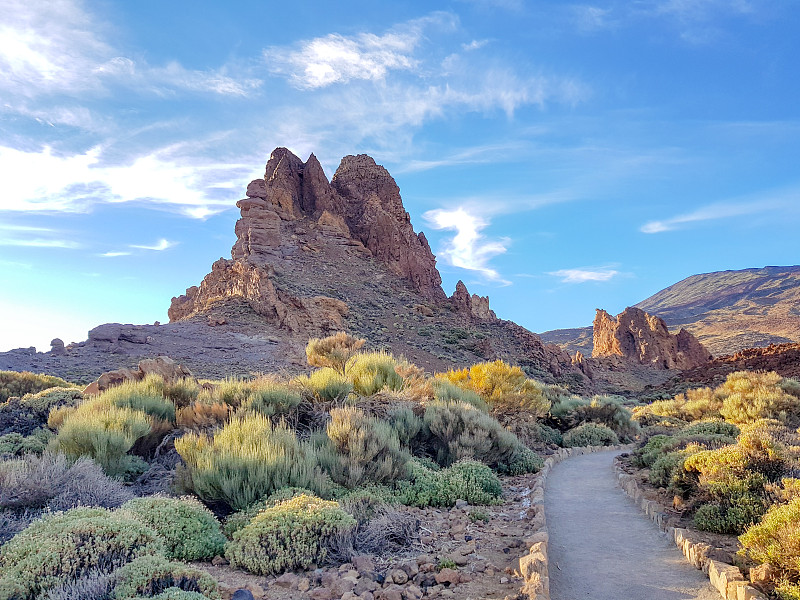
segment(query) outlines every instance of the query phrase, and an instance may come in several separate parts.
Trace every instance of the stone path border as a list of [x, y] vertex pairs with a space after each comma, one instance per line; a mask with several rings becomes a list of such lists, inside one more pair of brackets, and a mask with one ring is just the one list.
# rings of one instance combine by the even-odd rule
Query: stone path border
[[693, 534], [691, 530], [674, 526], [675, 518], [670, 515], [667, 508], [658, 502], [645, 497], [642, 489], [634, 476], [623, 471], [616, 459], [614, 465], [619, 486], [631, 497], [646, 515], [675, 542], [676, 546], [682, 551], [688, 562], [708, 576], [712, 585], [716, 588], [724, 600], [766, 600], [766, 596], [750, 585], [743, 577], [738, 568], [727, 563], [709, 558], [708, 554], [713, 549], [710, 545], [692, 539]]
[[531, 508], [535, 509], [535, 514], [531, 521], [534, 532], [525, 540], [528, 553], [519, 558], [519, 572], [525, 582], [520, 591], [531, 600], [550, 600], [547, 546], [549, 539], [546, 523], [544, 507], [544, 492], [547, 478], [552, 468], [560, 462], [572, 457], [600, 451], [618, 451], [632, 448], [630, 446], [597, 446], [566, 448], [562, 448], [547, 458], [541, 471], [538, 473], [530, 494]]

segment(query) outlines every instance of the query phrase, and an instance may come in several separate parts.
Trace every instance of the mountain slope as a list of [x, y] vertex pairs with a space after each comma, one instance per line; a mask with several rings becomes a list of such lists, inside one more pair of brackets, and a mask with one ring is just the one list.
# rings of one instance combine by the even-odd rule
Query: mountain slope
[[[664, 319], [672, 331], [685, 328], [699, 339], [711, 353], [717, 356], [731, 354], [746, 348], [793, 342], [800, 342], [800, 266], [768, 267], [732, 271], [722, 271], [691, 276], [653, 295], [635, 306]], [[588, 355], [592, 349], [592, 327], [556, 330], [540, 334], [544, 342], [557, 344], [572, 354], [578, 350]]]

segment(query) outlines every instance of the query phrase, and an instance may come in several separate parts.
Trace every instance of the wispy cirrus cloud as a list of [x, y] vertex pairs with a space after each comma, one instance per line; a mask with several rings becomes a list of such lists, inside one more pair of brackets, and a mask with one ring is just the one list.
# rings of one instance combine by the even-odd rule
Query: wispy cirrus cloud
[[705, 206], [690, 212], [665, 219], [649, 221], [640, 227], [641, 233], [652, 234], [661, 233], [676, 230], [693, 223], [704, 222], [765, 213], [795, 206], [800, 202], [800, 190], [793, 192], [788, 192], [789, 198], [779, 197], [771, 197], [753, 201], [737, 202], [721, 202]]
[[455, 235], [447, 241], [444, 248], [438, 253], [445, 261], [454, 266], [477, 272], [489, 280], [503, 284], [510, 284], [499, 272], [490, 266], [489, 262], [493, 257], [505, 253], [510, 242], [510, 238], [488, 239], [482, 232], [490, 223], [481, 216], [464, 206], [453, 209], [437, 209], [428, 211], [422, 215], [426, 222], [434, 229], [456, 231]]
[[177, 242], [168, 240], [164, 238], [160, 238], [157, 243], [150, 245], [130, 245], [131, 248], [141, 249], [155, 251], [163, 251], [177, 245]]
[[620, 271], [615, 269], [610, 266], [603, 266], [599, 267], [582, 267], [565, 269], [549, 272], [546, 274], [560, 278], [562, 283], [606, 282], [620, 275]]

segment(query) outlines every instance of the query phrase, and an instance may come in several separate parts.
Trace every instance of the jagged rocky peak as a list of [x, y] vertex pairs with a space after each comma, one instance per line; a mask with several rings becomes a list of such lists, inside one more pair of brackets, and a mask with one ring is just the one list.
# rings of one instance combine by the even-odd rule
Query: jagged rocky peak
[[489, 306], [489, 300], [488, 296], [482, 297], [476, 294], [470, 294], [465, 284], [459, 279], [454, 292], [450, 299], [456, 311], [472, 319], [483, 320], [495, 320], [496, 316]]
[[593, 358], [617, 357], [662, 369], [690, 369], [701, 365], [711, 360], [711, 355], [693, 335], [684, 329], [680, 330], [678, 334], [671, 335], [663, 319], [637, 308], [628, 307], [615, 318], [604, 310], [598, 308], [593, 325]]

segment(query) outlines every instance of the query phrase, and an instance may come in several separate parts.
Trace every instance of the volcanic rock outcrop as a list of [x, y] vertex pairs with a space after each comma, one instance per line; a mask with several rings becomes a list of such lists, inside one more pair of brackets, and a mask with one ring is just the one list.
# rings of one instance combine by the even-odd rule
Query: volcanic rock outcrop
[[614, 318], [601, 308], [597, 310], [593, 325], [593, 358], [617, 357], [659, 369], [690, 369], [706, 363], [711, 359], [711, 355], [692, 334], [682, 328], [677, 335], [670, 334], [664, 321], [660, 318], [630, 306]]

